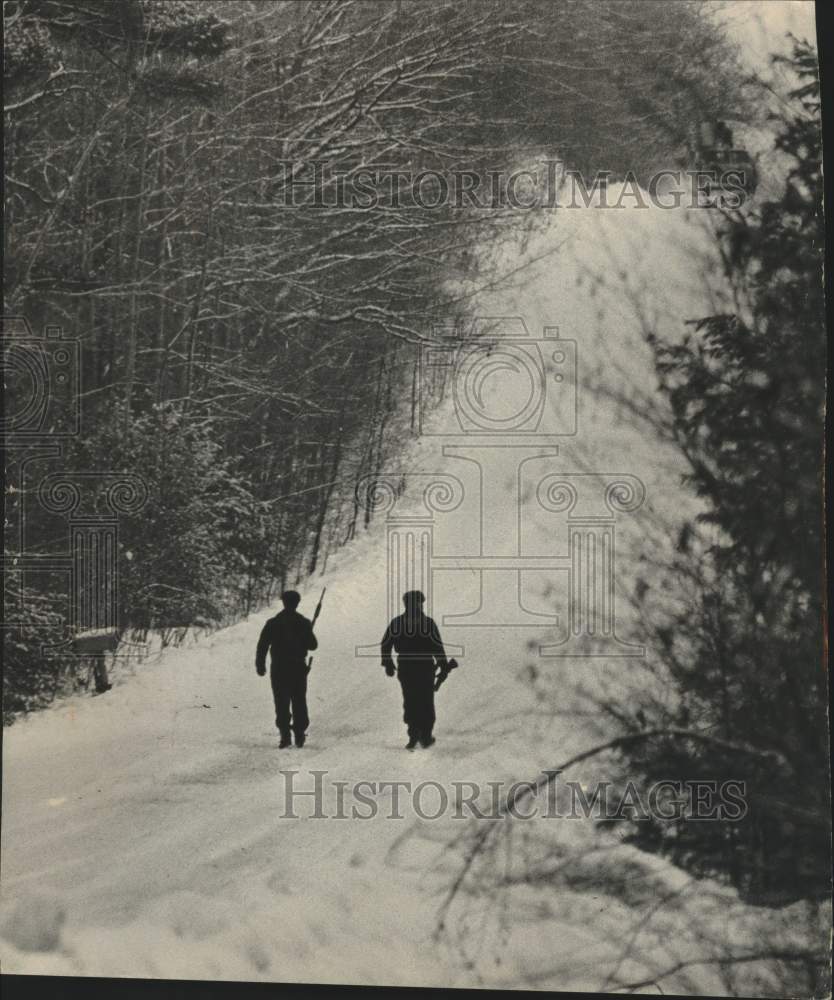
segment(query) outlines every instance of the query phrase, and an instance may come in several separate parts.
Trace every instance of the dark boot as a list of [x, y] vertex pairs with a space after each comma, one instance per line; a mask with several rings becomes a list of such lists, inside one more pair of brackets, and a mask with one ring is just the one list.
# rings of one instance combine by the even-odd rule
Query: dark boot
[[416, 748], [418, 744], [418, 741], [416, 737], [410, 735], [409, 740], [405, 746], [405, 749], [412, 750]]
[[306, 739], [306, 733], [300, 732], [295, 734], [295, 745], [299, 748], [303, 747]]
[[292, 746], [292, 741], [289, 733], [282, 733], [281, 738], [279, 744], [279, 748], [283, 749]]
[[433, 745], [436, 741], [434, 737], [431, 733], [424, 733], [420, 739], [420, 743], [423, 748], [427, 748]]

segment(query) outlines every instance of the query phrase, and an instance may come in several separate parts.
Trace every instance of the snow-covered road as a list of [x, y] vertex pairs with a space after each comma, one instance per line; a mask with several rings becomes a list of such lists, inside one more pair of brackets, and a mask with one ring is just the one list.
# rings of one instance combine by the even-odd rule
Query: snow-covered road
[[[342, 780], [485, 781], [513, 772], [537, 773], [530, 728], [520, 722], [531, 696], [516, 677], [517, 670], [473, 647], [465, 665], [438, 694], [438, 744], [429, 751], [406, 753], [398, 687], [373, 660], [354, 658], [346, 636], [358, 636], [364, 623], [379, 633], [385, 619], [370, 617], [356, 591], [373, 567], [374, 549], [367, 545], [326, 578], [329, 590], [309, 693], [312, 724], [306, 748], [278, 751], [268, 682], [254, 674], [254, 650], [262, 615], [142, 666], [104, 697], [75, 701], [14, 726], [6, 733], [3, 793], [3, 892], [7, 933], [21, 950], [3, 942], [5, 971], [68, 971], [90, 975], [188, 976], [449, 984], [462, 974], [431, 941], [437, 907], [455, 860], [442, 852], [449, 826], [436, 834], [405, 802], [401, 821], [381, 814], [369, 820], [313, 819], [306, 799], [296, 799], [297, 819], [285, 818], [288, 769], [299, 790], [315, 787], [311, 771], [327, 771], [327, 782]], [[391, 850], [404, 833], [422, 825], [426, 832], [410, 839], [409, 850]], [[60, 946], [49, 941], [60, 910], [67, 915]]]

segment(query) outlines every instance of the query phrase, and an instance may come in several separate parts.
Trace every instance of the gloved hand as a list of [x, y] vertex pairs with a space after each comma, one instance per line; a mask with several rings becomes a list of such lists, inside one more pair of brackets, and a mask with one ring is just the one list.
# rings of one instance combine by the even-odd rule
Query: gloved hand
[[261, 665], [260, 666], [256, 666], [257, 675], [262, 677], [265, 676], [266, 670], [265, 666]]
[[392, 660], [389, 658], [383, 661], [383, 665], [387, 676], [391, 677], [395, 676], [396, 670], [395, 666]]

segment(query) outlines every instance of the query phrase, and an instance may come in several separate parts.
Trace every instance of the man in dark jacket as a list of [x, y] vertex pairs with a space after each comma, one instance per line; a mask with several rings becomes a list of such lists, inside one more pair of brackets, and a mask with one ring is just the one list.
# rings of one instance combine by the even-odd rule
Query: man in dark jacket
[[[397, 674], [402, 690], [405, 721], [409, 737], [406, 749], [414, 749], [418, 742], [425, 748], [436, 742], [432, 732], [435, 721], [434, 696], [435, 671], [438, 666], [442, 671], [448, 667], [445, 651], [435, 622], [423, 613], [424, 595], [418, 591], [409, 591], [403, 597], [405, 612], [390, 622], [381, 643], [382, 663], [389, 678]], [[393, 649], [397, 654], [397, 667], [395, 668], [391, 653]]]
[[259, 639], [256, 656], [256, 669], [259, 676], [264, 676], [267, 650], [271, 652], [271, 667], [270, 674], [276, 714], [276, 725], [280, 732], [280, 748], [291, 746], [290, 731], [294, 733], [296, 747], [303, 746], [309, 722], [306, 700], [307, 676], [306, 656], [308, 651], [317, 649], [317, 643], [310, 620], [296, 611], [301, 597], [296, 591], [285, 591], [281, 598], [285, 609], [266, 622]]

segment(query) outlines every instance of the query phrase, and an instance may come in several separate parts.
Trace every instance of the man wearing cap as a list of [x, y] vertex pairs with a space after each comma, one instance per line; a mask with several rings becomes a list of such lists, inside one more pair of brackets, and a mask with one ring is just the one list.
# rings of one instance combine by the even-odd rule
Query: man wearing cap
[[[408, 591], [403, 597], [405, 611], [389, 623], [381, 643], [382, 664], [389, 678], [397, 675], [402, 689], [405, 722], [408, 730], [408, 742], [405, 749], [413, 750], [418, 744], [429, 748], [435, 741], [432, 731], [435, 722], [434, 685], [436, 668], [448, 669], [448, 663], [438, 629], [434, 621], [425, 615], [423, 609], [425, 598], [421, 591]], [[397, 653], [397, 666], [395, 667], [391, 654], [392, 650]]]
[[256, 669], [259, 676], [265, 676], [267, 650], [272, 654], [270, 674], [276, 714], [276, 725], [280, 732], [280, 748], [290, 747], [291, 743], [290, 732], [294, 734], [296, 747], [304, 746], [309, 720], [306, 700], [307, 680], [306, 652], [318, 648], [311, 621], [296, 611], [301, 597], [296, 591], [288, 590], [280, 596], [285, 609], [266, 622], [259, 638], [256, 655]]

